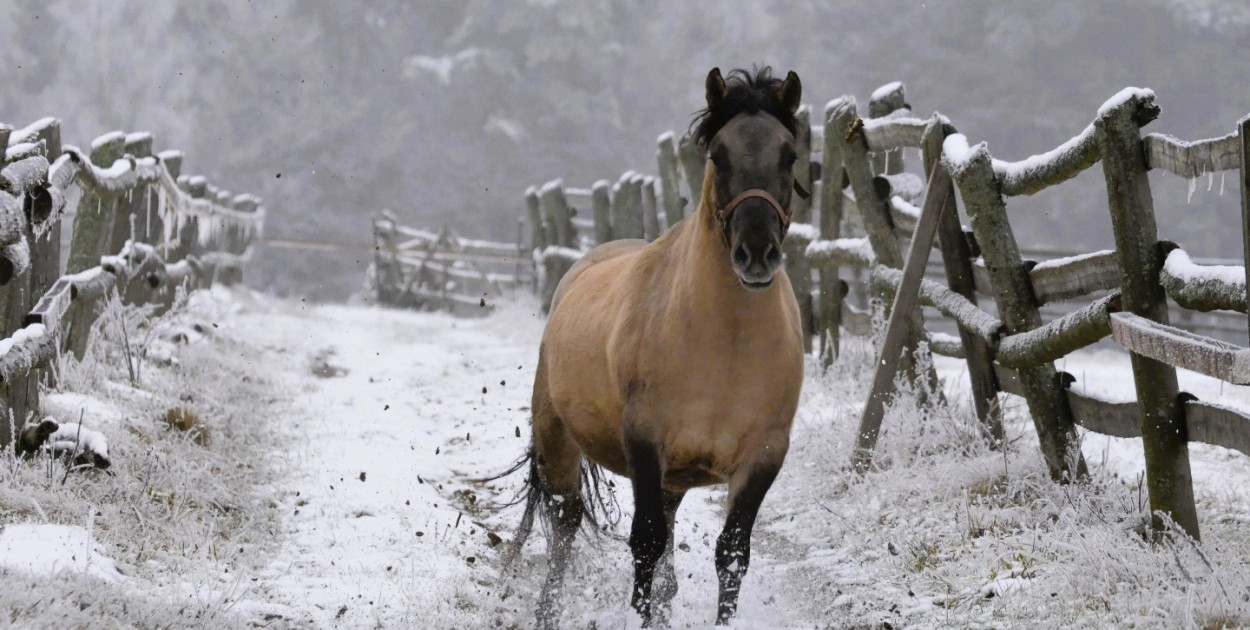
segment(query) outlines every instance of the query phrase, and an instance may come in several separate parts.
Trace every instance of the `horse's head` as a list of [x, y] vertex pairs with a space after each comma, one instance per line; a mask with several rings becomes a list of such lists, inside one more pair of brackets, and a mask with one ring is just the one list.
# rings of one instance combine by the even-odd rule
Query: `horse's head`
[[715, 67], [706, 78], [707, 108], [699, 113], [694, 123], [696, 140], [708, 152], [714, 176], [705, 186], [705, 192], [722, 234], [733, 269], [744, 288], [757, 291], [769, 288], [782, 262], [782, 243], [792, 218], [791, 197], [795, 182], [792, 169], [797, 157], [795, 142], [795, 115], [800, 105], [801, 85], [797, 74], [790, 72], [784, 81], [771, 76], [771, 68], [765, 67], [752, 74], [742, 70], [731, 71], [727, 81]]

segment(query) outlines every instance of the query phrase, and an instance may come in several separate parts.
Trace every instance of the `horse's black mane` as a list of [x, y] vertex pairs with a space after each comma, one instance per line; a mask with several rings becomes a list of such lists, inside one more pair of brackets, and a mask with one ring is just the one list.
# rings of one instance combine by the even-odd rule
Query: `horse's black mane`
[[715, 109], [706, 108], [696, 113], [691, 125], [693, 139], [706, 151], [715, 135], [731, 120], [741, 113], [754, 114], [764, 112], [774, 117], [793, 134], [797, 126], [794, 114], [782, 103], [778, 95], [784, 80], [772, 76], [771, 66], [755, 67], [752, 73], [744, 69], [733, 69], [725, 79], [728, 93], [723, 102]]

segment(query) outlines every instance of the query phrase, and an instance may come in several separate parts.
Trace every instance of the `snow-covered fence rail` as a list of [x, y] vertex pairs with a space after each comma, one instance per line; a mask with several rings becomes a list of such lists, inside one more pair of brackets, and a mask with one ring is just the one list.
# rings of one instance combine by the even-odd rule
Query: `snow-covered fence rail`
[[530, 267], [519, 245], [520, 235], [517, 244], [462, 238], [450, 229], [433, 232], [399, 225], [393, 213], [386, 211], [374, 219], [375, 258], [372, 273], [378, 303], [392, 306], [441, 309], [461, 314], [485, 314], [493, 310], [494, 300], [522, 284]]
[[[1152, 92], [1129, 88], [1108, 101], [1084, 131], [1054, 150], [1012, 164], [993, 159], [984, 143], [972, 147], [944, 121], [940, 166], [957, 184], [972, 226], [972, 239], [951, 239], [980, 245], [979, 260], [969, 260], [974, 289], [994, 296], [1001, 322], [986, 320], [970, 300], [933, 282], [913, 284], [919, 297], [959, 324], [967, 357], [970, 337], [989, 346], [994, 390], [1023, 396], [1033, 417], [1046, 461], [1057, 479], [1081, 475], [1084, 466], [1075, 447], [1075, 425], [1114, 436], [1142, 436], [1152, 512], [1166, 515], [1196, 538], [1198, 529], [1188, 461], [1188, 441], [1201, 441], [1250, 453], [1250, 413], [1201, 400], [1178, 390], [1175, 369], [1181, 367], [1234, 384], [1250, 384], [1250, 348], [1171, 326], [1168, 297], [1181, 308], [1201, 311], [1222, 310], [1247, 314], [1246, 267], [1235, 265], [1196, 265], [1176, 244], [1158, 240], [1147, 172], [1154, 165], [1186, 176], [1219, 170], [1241, 170], [1243, 222], [1250, 221], [1246, 134], [1249, 117], [1240, 121], [1238, 132], [1220, 139], [1187, 143], [1156, 135], [1143, 138], [1139, 130], [1159, 115]], [[1027, 261], [1019, 250], [1006, 213], [1006, 198], [1058, 184], [1101, 162], [1117, 249], [1039, 263]], [[1054, 370], [1053, 360], [1109, 336], [1131, 353], [1138, 401], [1114, 404], [1070, 389], [1072, 377]], [[873, 284], [887, 294], [924, 269], [881, 264], [885, 227], [878, 224], [879, 238], [873, 241]], [[1044, 324], [1042, 304], [1098, 293], [1109, 293], [1087, 306]], [[880, 421], [865, 410], [857, 465], [869, 457]], [[806, 248], [810, 258], [849, 251], [841, 243], [815, 241]], [[857, 203], [867, 227], [879, 196]], [[890, 329], [881, 364], [906, 348], [900, 341], [890, 346]], [[936, 179], [930, 182], [921, 224], [929, 212]], [[1250, 226], [1244, 247], [1250, 258]], [[898, 295], [895, 304], [911, 304]], [[883, 206], [877, 215], [889, 217]]]
[[[154, 153], [152, 133], [107, 133], [92, 142], [89, 152], [61, 143], [60, 120], [46, 117], [22, 129], [0, 124], [0, 146], [7, 148], [0, 166], [0, 337], [0, 396], [9, 417], [0, 422], [0, 447], [13, 444], [12, 426], [21, 426], [38, 407], [40, 381], [54, 377], [45, 367], [63, 350], [82, 357], [97, 313], [97, 300], [115, 289], [130, 303], [171, 304], [175, 288], [187, 281], [196, 285], [241, 282], [243, 266], [250, 257], [251, 241], [260, 235], [266, 213], [258, 198], [251, 195], [235, 195], [208, 184], [205, 178], [180, 175], [184, 155], [179, 150]], [[69, 251], [62, 253], [63, 219], [73, 216]]]

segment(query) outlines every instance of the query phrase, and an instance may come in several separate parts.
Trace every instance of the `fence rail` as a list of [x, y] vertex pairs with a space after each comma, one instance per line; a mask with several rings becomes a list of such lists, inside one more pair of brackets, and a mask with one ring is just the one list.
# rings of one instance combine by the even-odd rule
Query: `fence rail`
[[[149, 132], [104, 134], [92, 142], [89, 152], [61, 143], [60, 119], [47, 117], [19, 130], [0, 124], [0, 146], [7, 147], [0, 169], [0, 336], [0, 398], [14, 422], [0, 421], [0, 447], [13, 444], [12, 425], [20, 427], [38, 408], [40, 384], [54, 385], [55, 374], [46, 367], [61, 351], [83, 356], [100, 298], [116, 290], [130, 303], [152, 303], [162, 308], [172, 303], [175, 286], [241, 282], [243, 265], [250, 259], [252, 241], [261, 235], [266, 213], [259, 197], [233, 194], [209, 184], [204, 177], [180, 175], [184, 158], [182, 151], [153, 152], [154, 137]], [[68, 252], [62, 253], [63, 220], [70, 215], [67, 199], [78, 197]]]
[[399, 225], [393, 213], [384, 212], [373, 221], [375, 260], [372, 272], [378, 303], [391, 306], [442, 309], [461, 314], [485, 314], [492, 311], [497, 298], [509, 293], [528, 281], [527, 275], [533, 267], [530, 257], [516, 244], [462, 238], [449, 229], [436, 232]]

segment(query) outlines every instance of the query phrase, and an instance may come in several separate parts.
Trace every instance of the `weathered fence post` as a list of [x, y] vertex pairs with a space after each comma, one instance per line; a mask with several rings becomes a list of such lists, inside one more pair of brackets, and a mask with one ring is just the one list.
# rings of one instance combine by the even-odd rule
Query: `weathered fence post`
[[[989, 152], [983, 142], [965, 156], [944, 155], [943, 161], [957, 183], [994, 287], [997, 306], [1007, 332], [1011, 334], [1025, 332], [1039, 327], [1042, 321], [1033, 294], [1028, 265], [1022, 260], [1014, 234], [1009, 223], [1004, 200], [994, 173]], [[1017, 370], [1023, 393], [1038, 435], [1042, 453], [1052, 478], [1060, 482], [1086, 476], [1086, 469], [1067, 399], [1052, 362]]]
[[[127, 241], [134, 237], [138, 241], [141, 214], [147, 214], [147, 198], [143, 193], [146, 186], [136, 185], [119, 194], [107, 246], [101, 255], [112, 255], [121, 251]], [[122, 148], [123, 154], [136, 159], [152, 156], [153, 136], [148, 132], [136, 132], [125, 135]], [[93, 265], [99, 263], [98, 259]]]
[[678, 146], [678, 154], [690, 193], [689, 209], [691, 213], [696, 213], [700, 205], [706, 167], [704, 154], [691, 137], [688, 132], [679, 139]]
[[[804, 351], [809, 354], [812, 350], [812, 336], [815, 332], [813, 309], [811, 267], [803, 251], [795, 250], [792, 244], [786, 248], [786, 262], [787, 272], [798, 303], [803, 334]], [[812, 188], [810, 163], [811, 148], [810, 106], [802, 106], [796, 115], [796, 149], [797, 157], [793, 175], [796, 183], [809, 192]], [[791, 194], [791, 203], [795, 223], [810, 224], [812, 219], [811, 202], [797, 194]]]
[[592, 190], [592, 201], [595, 239], [596, 244], [603, 244], [613, 239], [612, 228], [610, 188], [609, 181], [600, 179], [593, 183]]
[[682, 200], [679, 191], [678, 164], [673, 132], [668, 131], [658, 137], [657, 162], [658, 174], [660, 181], [663, 207], [665, 215], [665, 228], [673, 226], [683, 218]]
[[563, 222], [557, 218], [557, 214], [560, 210], [555, 207], [556, 199], [554, 192], [561, 184], [558, 180], [553, 180], [543, 185], [539, 191], [539, 202], [542, 213], [545, 232], [545, 238], [547, 245], [564, 245], [564, 236], [568, 230], [567, 226], [563, 226]]
[[[1094, 125], [1102, 161], [1112, 222], [1120, 264], [1123, 309], [1162, 324], [1169, 324], [1167, 299], [1159, 279], [1162, 261], [1157, 244], [1157, 230], [1140, 127], [1154, 120], [1159, 112], [1152, 93], [1135, 93], [1114, 106], [1104, 107]], [[1187, 443], [1188, 435], [1174, 366], [1131, 352], [1131, 359], [1137, 393], [1152, 517], [1152, 527], [1159, 533], [1166, 529], [1158, 513], [1164, 513], [1196, 540], [1200, 535], [1194, 500]]]
[[524, 196], [531, 233], [531, 250], [541, 251], [546, 248], [548, 244], [546, 229], [544, 225], [537, 187], [531, 186], [525, 190]]
[[[70, 256], [65, 271], [72, 274], [97, 266], [102, 256], [109, 253], [115, 218], [118, 213], [119, 195], [92, 188], [83, 191], [72, 228]], [[71, 310], [70, 323], [64, 342], [66, 349], [81, 360], [85, 355], [90, 329], [95, 319], [95, 303], [75, 303]], [[107, 168], [123, 156], [127, 136], [121, 132], [113, 132], [98, 137], [92, 143], [90, 162], [98, 167]]]
[[396, 305], [398, 286], [400, 281], [397, 267], [398, 263], [395, 248], [395, 230], [396, 220], [394, 214], [385, 210], [374, 219], [375, 285], [378, 303], [382, 305]]
[[613, 197], [611, 210], [612, 218], [612, 239], [639, 239], [644, 237], [644, 225], [642, 207], [642, 176], [632, 171], [626, 171], [617, 183], [617, 189]]
[[[1000, 445], [1004, 437], [1002, 422], [996, 403], [998, 387], [994, 366], [993, 350], [979, 337], [960, 326], [959, 332], [968, 368], [975, 411], [986, 435], [994, 446]], [[952, 181], [947, 175], [943, 181], [948, 205], [942, 213], [937, 227], [939, 243], [949, 288], [976, 305], [976, 296], [972, 262], [974, 258], [961, 225]], [[922, 153], [926, 172], [932, 172], [934, 165], [940, 163], [943, 140], [956, 131], [945, 118], [935, 113], [924, 131]], [[934, 182], [930, 181], [928, 194], [933, 194]]]
[[[1246, 287], [1250, 287], [1250, 114], [1238, 121], [1238, 128], [1239, 140], [1238, 145], [1240, 162], [1239, 175], [1239, 181], [1242, 215], [1243, 241], [1243, 257], [1245, 268]], [[1248, 319], [1246, 323], [1250, 324], [1250, 307], [1247, 311]]]
[[[843, 149], [846, 139], [838, 137], [838, 99], [827, 103], [824, 112], [824, 133], [821, 175], [822, 179], [820, 206], [820, 234], [823, 239], [832, 240], [840, 237], [843, 217]], [[839, 266], [831, 263], [820, 267], [820, 348], [822, 365], [828, 367], [840, 353], [840, 329], [843, 293], [840, 289]]]
[[651, 176], [644, 176], [638, 185], [639, 189], [644, 238], [648, 241], [653, 241], [662, 234], [657, 207], [657, 194], [655, 188], [655, 178]]
[[[857, 114], [856, 103], [854, 97], [845, 97], [838, 100], [831, 115], [834, 121], [832, 132], [844, 142], [842, 154], [848, 179], [855, 196], [859, 214], [877, 263], [896, 269], [903, 268], [903, 257], [895, 234], [887, 200], [883, 199], [874, 185], [866, 137], [856, 128]], [[908, 315], [911, 319], [907, 341], [904, 347], [903, 368], [913, 381], [923, 378], [930, 383], [937, 383], [936, 373], [931, 367], [925, 375], [917, 374], [914, 353], [924, 332], [923, 320], [920, 309], [916, 307]]]
[[[904, 84], [896, 81], [880, 86], [870, 97], [868, 109], [870, 118], [883, 118], [900, 109], [909, 109], [910, 107], [906, 102]], [[898, 150], [896, 156], [887, 151], [875, 152], [872, 156], [872, 166], [874, 174], [895, 174], [903, 172], [904, 168], [902, 150]]]
[[853, 467], [860, 473], [865, 472], [871, 463], [883, 416], [886, 399], [895, 393], [894, 382], [909, 335], [915, 335], [909, 315], [919, 307], [919, 291], [941, 215], [952, 205], [948, 200], [953, 191], [949, 183], [949, 177], [939, 163], [931, 171], [929, 190], [911, 242], [901, 282], [896, 292], [890, 314], [880, 359], [877, 363], [871, 390], [862, 415], [852, 459]]

